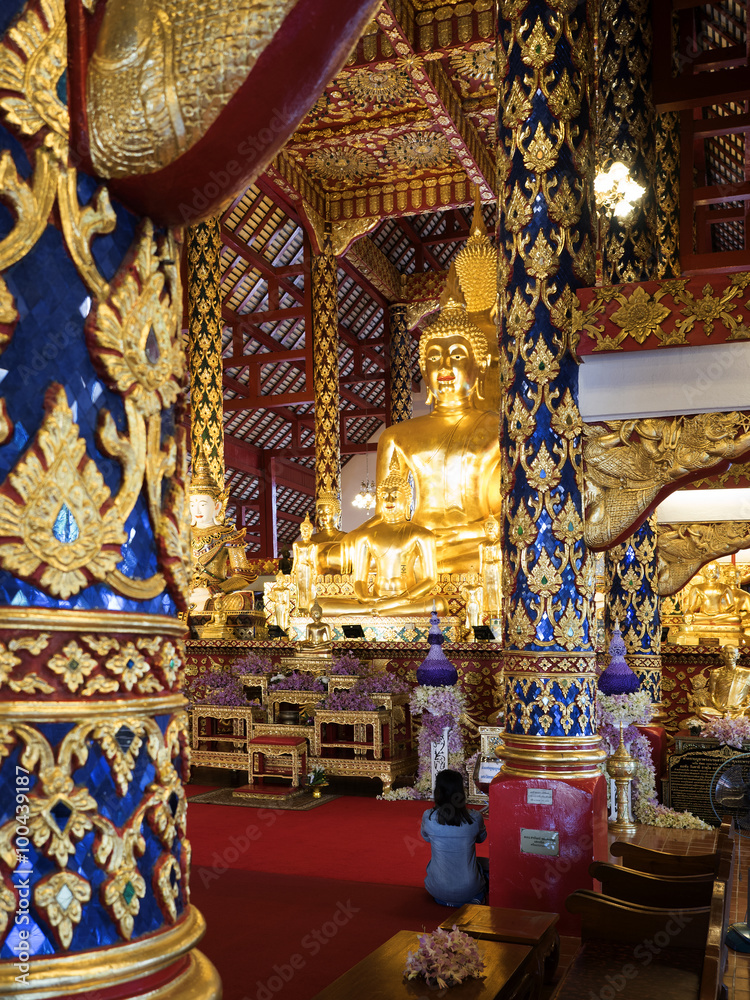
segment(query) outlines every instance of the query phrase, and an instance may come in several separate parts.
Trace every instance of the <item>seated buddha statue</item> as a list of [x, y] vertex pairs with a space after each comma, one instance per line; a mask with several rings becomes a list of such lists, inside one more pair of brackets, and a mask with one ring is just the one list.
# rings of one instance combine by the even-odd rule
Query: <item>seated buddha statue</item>
[[309, 610], [312, 620], [306, 627], [305, 639], [299, 643], [299, 648], [307, 653], [316, 652], [323, 652], [331, 649], [332, 636], [330, 626], [322, 620], [323, 614], [323, 609], [317, 599], [311, 605]]
[[[747, 621], [747, 613], [742, 614], [737, 603], [737, 595], [732, 587], [720, 580], [717, 563], [708, 563], [701, 571], [702, 581], [687, 586], [682, 608], [684, 620], [673, 641], [679, 644], [699, 643], [702, 637], [718, 638], [736, 644], [742, 644], [748, 641], [743, 626], [743, 618]], [[744, 598], [745, 591], [740, 591], [740, 595]]]
[[321, 492], [318, 496], [316, 502], [316, 524], [317, 530], [311, 537], [311, 541], [315, 546], [316, 572], [321, 575], [334, 575], [347, 571], [348, 567], [342, 567], [342, 551], [341, 540], [345, 537], [345, 533], [338, 528], [341, 515], [341, 506], [338, 496], [333, 493]]
[[[404, 478], [411, 473], [416, 491], [412, 523], [428, 530], [434, 534], [439, 572], [466, 573], [477, 563], [479, 543], [485, 540], [486, 518], [500, 510], [500, 452], [498, 436], [499, 414], [484, 403], [483, 382], [490, 358], [486, 337], [469, 318], [453, 265], [441, 301], [440, 316], [421, 333], [418, 362], [434, 407], [431, 413], [390, 425], [378, 441], [376, 480], [382, 482], [394, 466]], [[364, 527], [380, 519], [377, 513]]]
[[193, 561], [193, 576], [189, 604], [191, 613], [207, 610], [214, 595], [223, 595], [234, 592], [248, 592], [247, 606], [252, 610], [255, 596], [248, 586], [258, 576], [248, 565], [245, 547], [245, 529], [237, 529], [223, 523], [223, 510], [226, 498], [224, 490], [213, 477], [205, 455], [201, 453], [197, 457], [193, 468], [189, 490], [191, 518], [191, 538]]
[[[353, 585], [356, 598], [323, 598], [323, 608], [326, 614], [349, 615], [353, 614], [398, 616], [430, 614], [435, 604], [434, 598], [428, 596], [438, 579], [436, 541], [432, 532], [408, 519], [411, 491], [408, 479], [395, 469], [377, 486], [377, 516], [357, 531], [353, 549]], [[445, 601], [437, 598], [438, 611], [445, 614]], [[374, 581], [370, 590], [369, 579], [374, 570]]]
[[697, 716], [706, 721], [716, 718], [737, 718], [750, 713], [750, 668], [738, 664], [739, 649], [735, 646], [726, 645], [721, 648], [722, 665], [709, 671], [707, 679], [702, 673], [694, 679], [693, 693], [688, 698], [690, 710]]

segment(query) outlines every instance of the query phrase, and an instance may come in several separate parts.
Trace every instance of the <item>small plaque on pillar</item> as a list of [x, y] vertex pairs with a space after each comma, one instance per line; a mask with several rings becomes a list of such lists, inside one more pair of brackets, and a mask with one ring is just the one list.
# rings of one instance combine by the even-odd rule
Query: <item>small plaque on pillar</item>
[[532, 830], [532, 829], [521, 828], [521, 853], [530, 854], [552, 856], [559, 856], [559, 833], [555, 831]]
[[553, 805], [553, 790], [546, 788], [527, 788], [527, 804], [546, 805]]

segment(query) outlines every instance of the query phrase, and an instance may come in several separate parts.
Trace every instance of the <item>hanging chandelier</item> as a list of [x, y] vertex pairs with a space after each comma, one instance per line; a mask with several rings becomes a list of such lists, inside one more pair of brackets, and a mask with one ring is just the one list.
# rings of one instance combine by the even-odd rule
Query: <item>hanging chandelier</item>
[[362, 509], [366, 509], [368, 514], [376, 502], [375, 489], [375, 484], [368, 479], [362, 481], [360, 490], [352, 501], [353, 506]]
[[594, 188], [596, 199], [601, 209], [611, 212], [617, 218], [624, 219], [632, 212], [636, 203], [645, 193], [645, 188], [630, 177], [627, 166], [623, 162], [615, 161], [606, 172], [601, 171], [596, 176], [594, 182]]

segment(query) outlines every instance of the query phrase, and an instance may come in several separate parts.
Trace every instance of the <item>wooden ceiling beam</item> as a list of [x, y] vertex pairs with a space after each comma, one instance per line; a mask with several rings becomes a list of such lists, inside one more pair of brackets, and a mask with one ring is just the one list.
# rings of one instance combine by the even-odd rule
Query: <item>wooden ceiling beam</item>
[[226, 227], [222, 227], [222, 237], [224, 244], [242, 258], [265, 277], [278, 281], [279, 286], [291, 297], [300, 303], [304, 302], [304, 290], [299, 288], [279, 275], [276, 268], [271, 264], [260, 254], [247, 245], [240, 242]]

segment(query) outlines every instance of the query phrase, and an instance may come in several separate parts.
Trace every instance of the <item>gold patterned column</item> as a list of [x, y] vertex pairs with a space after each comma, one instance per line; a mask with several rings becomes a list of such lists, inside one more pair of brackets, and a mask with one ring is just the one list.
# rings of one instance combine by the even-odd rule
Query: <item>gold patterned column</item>
[[201, 451], [205, 454], [215, 481], [224, 484], [223, 367], [222, 361], [221, 234], [220, 218], [215, 218], [189, 227], [187, 238], [187, 261], [189, 332], [188, 341], [191, 399], [191, 452], [194, 464]]
[[680, 145], [679, 112], [667, 112], [656, 115], [655, 137], [656, 165], [654, 181], [656, 200], [656, 236], [657, 258], [655, 278], [661, 279], [678, 278], [682, 273], [679, 259], [680, 181]]
[[644, 274], [653, 275], [657, 250], [656, 233], [656, 208], [654, 194], [655, 157], [654, 132], [655, 113], [651, 88], [652, 31], [648, 5], [639, 0], [601, 0], [599, 7], [598, 42], [598, 136], [597, 169], [606, 169], [614, 161], [624, 162], [632, 179], [645, 187], [645, 195], [626, 219], [609, 216], [602, 223], [602, 270], [605, 285], [646, 280]]
[[407, 308], [405, 304], [395, 303], [390, 306], [390, 424], [411, 419], [413, 412], [411, 358], [411, 337], [407, 324]]
[[642, 689], [649, 691], [656, 715], [661, 709], [661, 627], [658, 588], [657, 520], [654, 512], [635, 533], [623, 542], [605, 552], [605, 650], [609, 648], [615, 625], [618, 624], [626, 647], [626, 661], [639, 678]]
[[312, 279], [314, 395], [315, 399], [315, 477], [316, 497], [326, 494], [333, 494], [340, 499], [341, 489], [339, 362], [338, 299], [337, 261], [330, 247], [330, 241], [326, 237], [323, 252], [313, 258]]

